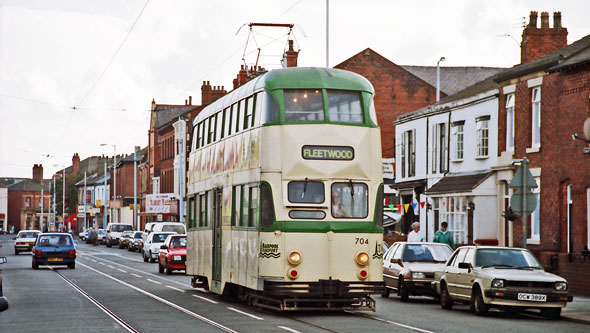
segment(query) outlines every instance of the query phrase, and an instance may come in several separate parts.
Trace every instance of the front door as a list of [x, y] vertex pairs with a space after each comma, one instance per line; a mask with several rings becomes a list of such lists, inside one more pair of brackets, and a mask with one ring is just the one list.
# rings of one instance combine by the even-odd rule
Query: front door
[[212, 276], [212, 291], [219, 293], [221, 292], [221, 288], [222, 250], [222, 189], [218, 188], [213, 191], [213, 221], [212, 225], [213, 229], [213, 253]]

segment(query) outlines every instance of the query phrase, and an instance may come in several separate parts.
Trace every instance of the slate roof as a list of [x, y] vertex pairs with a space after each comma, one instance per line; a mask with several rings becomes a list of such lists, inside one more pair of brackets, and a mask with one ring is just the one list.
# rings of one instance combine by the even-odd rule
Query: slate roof
[[[127, 163], [133, 163], [134, 154], [132, 153], [122, 159], [117, 161], [118, 163], [117, 167], [120, 165], [118, 164]], [[138, 163], [139, 162], [147, 155], [147, 147], [144, 148], [139, 150], [138, 150], [136, 155], [137, 159]]]
[[156, 115], [156, 121], [155, 128], [159, 128], [167, 124], [176, 119], [180, 116], [186, 113], [194, 110], [199, 108], [200, 106], [191, 105], [187, 106], [181, 105], [161, 105], [157, 104], [155, 109]]
[[[442, 92], [449, 96], [465, 89], [466, 88], [484, 80], [506, 69], [507, 68], [495, 67], [440, 67], [440, 88]], [[434, 87], [436, 87], [436, 66], [415, 66], [401, 65], [402, 68], [425, 81]]]
[[25, 179], [21, 181], [14, 184], [10, 186], [8, 186], [8, 191], [27, 191], [40, 192], [43, 187], [44, 191], [49, 189], [49, 182], [45, 181], [43, 185], [34, 180], [30, 179]]
[[[90, 176], [87, 176], [86, 181], [86, 185], [87, 187], [97, 185], [103, 185], [104, 183], [104, 174], [94, 174]], [[79, 187], [84, 185], [84, 179], [83, 179], [78, 182], [75, 185]], [[107, 184], [110, 179], [110, 173], [107, 173]]]
[[584, 49], [573, 55], [564, 61], [555, 66], [552, 67], [546, 72], [551, 73], [562, 70], [580, 66], [584, 66], [590, 64], [590, 46]]
[[474, 189], [485, 180], [491, 173], [492, 175], [493, 171], [487, 171], [478, 173], [460, 174], [449, 174], [443, 178], [431, 187], [424, 193], [428, 194], [457, 193], [466, 192], [470, 192]]

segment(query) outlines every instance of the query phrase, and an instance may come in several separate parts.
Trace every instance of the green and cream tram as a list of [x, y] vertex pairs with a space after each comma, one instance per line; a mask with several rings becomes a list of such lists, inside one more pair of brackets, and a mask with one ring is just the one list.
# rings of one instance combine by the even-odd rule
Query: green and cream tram
[[383, 292], [382, 263], [382, 171], [380, 134], [373, 105], [374, 90], [369, 81], [359, 75], [344, 70], [319, 68], [288, 68], [268, 72], [253, 79], [204, 108], [193, 123], [193, 140], [189, 160], [187, 201], [188, 215], [187, 275], [192, 276], [192, 287], [203, 287], [213, 292], [237, 295], [255, 306], [280, 310], [335, 309], [375, 309], [375, 302], [369, 295]]

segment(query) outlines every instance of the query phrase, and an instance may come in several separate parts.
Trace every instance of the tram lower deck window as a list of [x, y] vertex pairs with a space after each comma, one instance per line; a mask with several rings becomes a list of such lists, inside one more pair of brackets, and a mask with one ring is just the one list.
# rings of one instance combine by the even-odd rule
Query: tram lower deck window
[[312, 203], [319, 204], [325, 202], [324, 185], [321, 181], [292, 181], [288, 183], [288, 198], [289, 202], [294, 203]]
[[285, 89], [284, 92], [285, 114], [285, 118], [287, 122], [324, 121], [324, 109], [321, 89], [310, 89], [306, 90], [300, 89]]
[[331, 206], [332, 216], [336, 218], [366, 218], [368, 215], [368, 187], [366, 183], [341, 182], [337, 183], [333, 183], [331, 189]]

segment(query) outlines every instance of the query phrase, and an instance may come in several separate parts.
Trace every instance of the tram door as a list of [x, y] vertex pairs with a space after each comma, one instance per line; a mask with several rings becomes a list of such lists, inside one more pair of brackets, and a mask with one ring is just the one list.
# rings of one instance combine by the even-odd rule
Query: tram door
[[213, 254], [212, 277], [212, 281], [211, 285], [214, 292], [220, 292], [221, 290], [222, 251], [222, 188], [214, 189], [213, 204]]

